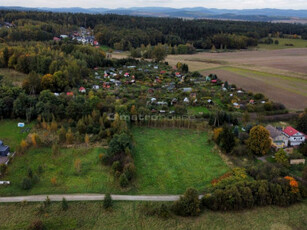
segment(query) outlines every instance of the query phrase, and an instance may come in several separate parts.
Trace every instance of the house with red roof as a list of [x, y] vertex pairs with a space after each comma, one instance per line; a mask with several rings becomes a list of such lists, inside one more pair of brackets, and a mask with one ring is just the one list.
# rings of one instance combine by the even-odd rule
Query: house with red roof
[[67, 92], [66, 95], [69, 96], [74, 96], [74, 93], [72, 92]]
[[287, 137], [289, 138], [289, 144], [292, 146], [297, 146], [301, 144], [305, 141], [306, 137], [306, 135], [305, 134], [298, 131], [292, 127], [290, 125], [283, 130], [283, 134]]
[[84, 87], [80, 87], [79, 90], [80, 93], [86, 93], [86, 89]]

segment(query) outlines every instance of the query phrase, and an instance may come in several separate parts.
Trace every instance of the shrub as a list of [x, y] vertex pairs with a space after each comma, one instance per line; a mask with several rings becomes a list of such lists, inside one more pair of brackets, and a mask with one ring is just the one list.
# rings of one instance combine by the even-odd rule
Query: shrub
[[78, 175], [81, 171], [82, 163], [80, 159], [76, 159], [74, 162], [75, 173], [76, 172]]
[[66, 129], [62, 126], [60, 130], [58, 131], [59, 141], [60, 143], [64, 143], [66, 140]]
[[223, 128], [215, 128], [213, 132], [214, 134], [213, 133], [213, 137], [214, 143], [215, 141], [218, 145], [220, 141], [220, 136], [223, 130]]
[[29, 168], [28, 171], [28, 177], [31, 178], [33, 177], [33, 172], [31, 168]]
[[132, 180], [135, 175], [136, 171], [135, 166], [133, 163], [129, 163], [125, 165], [124, 168], [124, 172], [126, 176], [129, 181]]
[[120, 185], [123, 189], [124, 188], [128, 186], [129, 182], [125, 173], [122, 173], [119, 179]]
[[68, 203], [66, 199], [64, 197], [62, 200], [62, 209], [63, 211], [67, 211], [68, 209]]
[[44, 226], [43, 222], [40, 220], [36, 220], [32, 222], [28, 228], [28, 230], [43, 230], [45, 229]]
[[49, 197], [50, 196], [47, 196], [43, 204], [44, 204], [44, 207], [47, 208], [51, 205], [51, 201]]
[[260, 93], [258, 93], [254, 95], [254, 99], [257, 100], [259, 100], [264, 99], [264, 95]]
[[7, 170], [7, 165], [5, 164], [1, 164], [0, 167], [0, 172], [1, 176], [4, 176], [6, 174]]
[[194, 188], [191, 188], [187, 189], [183, 196], [181, 196], [179, 200], [174, 203], [172, 208], [177, 215], [184, 216], [198, 216], [200, 213], [200, 201], [199, 199], [197, 190], [193, 189]]
[[74, 140], [74, 136], [70, 128], [66, 134], [66, 140], [67, 144], [72, 144]]
[[282, 149], [280, 149], [276, 152], [275, 157], [276, 162], [277, 162], [287, 167], [289, 167], [290, 166], [288, 156], [287, 158], [286, 152]]
[[22, 182], [22, 189], [27, 190], [31, 189], [32, 187], [32, 180], [29, 178], [24, 178]]
[[226, 151], [226, 153], [230, 153], [233, 148], [235, 145], [235, 139], [234, 135], [231, 130], [226, 124], [223, 128], [223, 130], [220, 135], [219, 137], [220, 141], [220, 145], [222, 149]]
[[22, 140], [20, 144], [19, 151], [21, 154], [24, 154], [26, 151], [28, 147], [28, 143], [24, 140]]
[[119, 161], [115, 161], [115, 163], [114, 161], [112, 165], [112, 169], [115, 173], [117, 171], [121, 171], [122, 167], [121, 169], [121, 165]]
[[248, 167], [247, 170], [248, 174], [256, 180], [264, 180], [262, 179], [270, 180], [270, 181], [280, 176], [282, 173], [281, 169], [274, 165], [270, 163], [266, 163], [262, 164], [255, 166]]
[[239, 146], [235, 146], [232, 151], [231, 154], [237, 156], [245, 156], [249, 155], [249, 151], [247, 147], [244, 145], [237, 145]]
[[113, 205], [113, 201], [111, 196], [110, 193], [106, 193], [105, 196], [103, 203], [103, 207], [106, 209], [108, 209], [112, 207]]
[[54, 143], [52, 146], [52, 154], [55, 156], [59, 155], [60, 151], [59, 147], [57, 143]]
[[249, 137], [249, 134], [246, 132], [240, 132], [239, 135], [239, 139], [241, 144], [245, 144]]
[[51, 182], [54, 187], [57, 183], [57, 181], [56, 177], [52, 177], [50, 181], [51, 181]]
[[[209, 195], [204, 196], [201, 201], [202, 205], [203, 206], [213, 210], [220, 210], [224, 211], [229, 210], [238, 210], [246, 208], [251, 208], [254, 206], [261, 206], [275, 204], [273, 205], [287, 206], [296, 202], [301, 199], [301, 195], [297, 192], [293, 192], [289, 182], [283, 179], [278, 179], [275, 183], [271, 183], [265, 180], [258, 181], [244, 182], [240, 182], [232, 184], [222, 188], [220, 187], [216, 189]], [[298, 184], [293, 183], [294, 189], [296, 185]]]
[[161, 205], [157, 203], [151, 202], [145, 202], [141, 207], [141, 213], [142, 213], [147, 216], [157, 216], [165, 219], [170, 217], [171, 215], [170, 207], [165, 204], [161, 204]]

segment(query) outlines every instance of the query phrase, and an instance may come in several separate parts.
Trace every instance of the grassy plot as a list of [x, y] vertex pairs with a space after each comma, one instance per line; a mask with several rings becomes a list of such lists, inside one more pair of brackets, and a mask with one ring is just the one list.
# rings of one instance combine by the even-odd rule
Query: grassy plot
[[112, 48], [108, 46], [102, 45], [101, 44], [100, 49], [101, 49], [106, 52], [110, 52], [108, 51], [112, 50]]
[[176, 194], [183, 193], [189, 187], [194, 187], [201, 190], [207, 185], [210, 184], [211, 180], [223, 174], [229, 170], [227, 166], [223, 161], [218, 154], [213, 151], [213, 145], [207, 143], [208, 137], [207, 133], [188, 130], [170, 129], [164, 129], [134, 128], [133, 133], [136, 144], [134, 152], [134, 157], [137, 170], [137, 181], [139, 193], [150, 194]]
[[[117, 189], [113, 185], [113, 177], [108, 167], [102, 165], [99, 161], [99, 154], [106, 150], [100, 148], [88, 149], [84, 148], [76, 149], [62, 149], [58, 156], [53, 156], [51, 148], [38, 148], [36, 149], [31, 149], [25, 154], [21, 156], [16, 156], [13, 161], [9, 166], [7, 176], [3, 179], [11, 181], [11, 185], [6, 187], [1, 187], [0, 191], [0, 195], [18, 195], [41, 194], [68, 193], [82, 193], [99, 192], [103, 193], [108, 191], [113, 192]], [[30, 190], [23, 190], [21, 186], [23, 178], [27, 177], [29, 168], [31, 168], [34, 174], [39, 177], [39, 182]], [[76, 160], [80, 161], [80, 171], [79, 173], [76, 164]], [[40, 165], [43, 169], [40, 174], [39, 170]], [[52, 181], [52, 177], [55, 182], [53, 185]]]
[[278, 40], [279, 44], [278, 45], [273, 43], [274, 44], [259, 44], [258, 47], [262, 49], [267, 49], [272, 50], [290, 48], [307, 48], [307, 40], [300, 39], [296, 39], [278, 38], [272, 38], [275, 43], [275, 40]]
[[142, 210], [142, 203], [136, 202], [116, 202], [111, 212], [103, 209], [102, 202], [77, 202], [69, 203], [69, 209], [62, 212], [60, 203], [52, 203], [45, 213], [37, 215], [37, 211], [40, 204], [0, 204], [0, 228], [4, 230], [14, 230], [27, 229], [32, 222], [39, 219], [43, 222], [45, 229], [69, 230], [73, 229], [78, 230], [123, 229], [148, 229], [152, 230], [169, 229], [180, 229], [184, 230], [189, 229], [193, 230], [210, 229], [229, 229], [271, 230], [306, 229], [306, 218], [307, 206], [306, 201], [286, 208], [273, 206], [257, 208], [251, 210], [232, 212], [221, 212], [205, 211], [201, 216], [191, 218], [174, 216], [168, 219], [164, 219], [153, 216], [145, 216]]
[[23, 81], [27, 75], [20, 72], [16, 71], [12, 69], [4, 68], [0, 68], [0, 75], [4, 76], [3, 77], [2, 81], [7, 85], [9, 85], [13, 84], [15, 86], [21, 86], [21, 85]]
[[188, 114], [195, 115], [197, 115], [201, 113], [206, 114], [210, 112], [209, 109], [203, 106], [196, 106], [192, 107], [188, 107]]
[[[21, 121], [13, 120], [4, 120], [0, 121], [0, 140], [4, 141], [4, 144], [10, 146], [11, 150], [14, 151], [19, 144], [20, 144], [21, 140], [26, 138], [29, 133], [27, 132], [21, 132], [24, 128], [20, 128], [16, 125]], [[26, 124], [25, 128], [30, 128], [32, 127], [32, 124]]]

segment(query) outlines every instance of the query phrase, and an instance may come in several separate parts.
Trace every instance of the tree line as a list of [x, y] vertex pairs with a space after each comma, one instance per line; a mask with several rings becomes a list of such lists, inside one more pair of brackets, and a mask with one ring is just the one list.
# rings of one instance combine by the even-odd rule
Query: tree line
[[274, 33], [305, 35], [307, 32], [307, 27], [303, 25], [277, 23], [257, 22], [235, 21], [201, 20], [188, 20], [173, 18], [160, 18], [114, 15], [100, 15], [64, 13], [38, 12], [26, 12], [2, 10], [0, 13], [0, 21], [5, 22], [12, 22], [17, 25], [16, 28], [7, 29], [0, 33], [0, 37], [11, 41], [30, 40], [48, 40], [53, 36], [57, 36], [61, 33], [69, 33], [81, 26], [87, 28], [94, 29], [96, 39], [102, 44], [118, 49], [125, 50], [149, 45], [157, 45], [158, 43], [167, 44], [172, 46], [189, 43], [196, 48], [202, 48], [207, 49], [212, 47], [234, 49], [257, 45], [258, 40]]

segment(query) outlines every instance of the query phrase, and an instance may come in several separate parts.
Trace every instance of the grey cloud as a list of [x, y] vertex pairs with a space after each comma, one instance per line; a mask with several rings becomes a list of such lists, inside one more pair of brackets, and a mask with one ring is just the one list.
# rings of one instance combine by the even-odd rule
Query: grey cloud
[[182, 0], [110, 0], [44, 0], [0, 0], [0, 6], [14, 6], [37, 7], [77, 7], [90, 8], [95, 7], [114, 8], [125, 7], [123, 8], [132, 7], [152, 6], [161, 7], [170, 7], [179, 8], [200, 6], [210, 8], [240, 9], [255, 8], [272, 8], [295, 9], [307, 9], [307, 0], [213, 0], [196, 0], [192, 1]]

